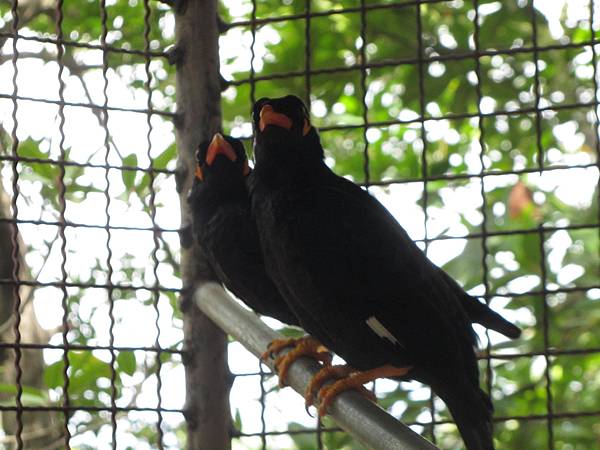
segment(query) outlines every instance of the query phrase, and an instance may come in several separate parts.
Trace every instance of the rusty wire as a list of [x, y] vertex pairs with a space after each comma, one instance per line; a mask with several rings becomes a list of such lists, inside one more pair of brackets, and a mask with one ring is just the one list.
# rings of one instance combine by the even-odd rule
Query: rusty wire
[[[554, 435], [554, 412], [552, 388], [552, 379], [550, 374], [551, 364], [551, 360], [548, 354], [548, 350], [550, 346], [549, 331], [549, 307], [547, 299], [547, 294], [542, 292], [543, 316], [542, 318], [545, 367], [544, 370], [546, 398], [547, 418], [548, 444], [549, 450], [554, 450], [555, 446]], [[544, 151], [541, 139], [542, 139], [541, 111], [539, 111], [541, 94], [540, 87], [539, 51], [537, 47], [537, 23], [535, 15], [536, 11], [532, 1], [530, 8], [533, 46], [533, 60], [535, 67], [534, 77], [535, 115], [536, 144], [537, 162], [538, 169], [541, 175], [544, 169]], [[540, 224], [538, 232], [539, 240], [541, 283], [545, 289], [547, 283], [546, 255], [545, 244], [545, 233]]]
[[[62, 283], [60, 288], [62, 296], [61, 304], [63, 311], [61, 332], [64, 349], [62, 355], [63, 367], [62, 374], [63, 378], [62, 393], [63, 405], [65, 409], [63, 416], [64, 424], [63, 428], [64, 434], [64, 444], [66, 449], [70, 449], [70, 442], [71, 434], [69, 428], [69, 415], [67, 410], [70, 406], [70, 398], [69, 387], [70, 383], [69, 372], [70, 365], [68, 332], [69, 328], [69, 318], [68, 293], [65, 284], [69, 278], [66, 270], [67, 256], [66, 248], [67, 242], [64, 224], [65, 220], [66, 202], [65, 167], [62, 163], [59, 167], [60, 172], [59, 179], [59, 220], [58, 233], [60, 237], [60, 245], [61, 261], [60, 266]], [[65, 139], [64, 126], [66, 121], [64, 111], [64, 96], [65, 84], [63, 78], [64, 67], [63, 60], [64, 53], [63, 44], [63, 0], [58, 0], [56, 6], [57, 62], [59, 67], [58, 74], [59, 88], [58, 92], [59, 98], [58, 113], [60, 120], [59, 127], [60, 140], [59, 144], [60, 154], [59, 161], [65, 161], [65, 149], [64, 145]]]
[[[144, 51], [144, 68], [146, 79], [144, 85], [147, 95], [147, 107], [146, 122], [148, 130], [146, 136], [147, 155], [150, 162], [149, 173], [150, 180], [149, 185], [150, 190], [149, 203], [150, 215], [152, 224], [156, 225], [156, 193], [154, 185], [155, 179], [155, 174], [153, 170], [153, 160], [151, 154], [152, 146], [151, 137], [153, 129], [152, 122], [152, 75], [150, 69], [151, 56], [149, 56], [150, 51], [151, 10], [148, 0], [144, 0], [144, 42], [145, 46]], [[153, 231], [153, 246], [151, 257], [153, 265], [152, 269], [155, 289], [152, 293], [153, 298], [152, 305], [156, 315], [155, 322], [156, 333], [155, 346], [157, 348], [156, 357], [156, 375], [157, 383], [156, 387], [157, 403], [157, 420], [156, 424], [157, 436], [156, 446], [161, 450], [164, 448], [163, 443], [164, 438], [163, 431], [163, 418], [161, 413], [162, 401], [162, 380], [161, 376], [162, 358], [161, 359], [162, 351], [160, 343], [161, 330], [159, 325], [160, 315], [158, 304], [160, 284], [158, 274], [158, 270], [160, 262], [157, 255], [160, 248], [159, 236], [158, 232], [155, 228]]]
[[[484, 288], [484, 300], [488, 306], [490, 303], [490, 284], [488, 276], [488, 257], [487, 235], [489, 237], [487, 207], [487, 197], [485, 193], [485, 181], [484, 177], [485, 163], [484, 163], [486, 144], [485, 139], [485, 128], [483, 125], [483, 118], [478, 119], [480, 153], [479, 151], [479, 161], [481, 166], [480, 177], [480, 192], [482, 200], [482, 213], [481, 232], [483, 236], [481, 241], [482, 251], [482, 281]], [[491, 395], [492, 387], [492, 375], [491, 342], [489, 338], [489, 330], [486, 328], [485, 333], [487, 343], [486, 350], [486, 385], [487, 393]], [[481, 116], [481, 101], [483, 97], [481, 63], [479, 58], [475, 58], [475, 71], [477, 79], [476, 87], [477, 101], [477, 113]], [[475, 13], [473, 23], [475, 24], [473, 37], [475, 49], [475, 53], [479, 55], [480, 49], [479, 4], [479, 0], [473, 0], [473, 6]]]
[[[14, 299], [13, 313], [15, 317], [13, 327], [15, 360], [14, 358], [16, 394], [15, 398], [17, 427], [15, 433], [17, 449], [22, 449], [24, 445], [22, 437], [23, 427], [23, 407], [22, 398], [23, 394], [22, 377], [23, 373], [21, 365], [22, 353], [20, 324], [21, 326], [21, 316], [20, 312], [22, 302], [20, 290], [21, 260], [19, 237], [17, 225], [13, 224], [11, 231], [11, 236], [13, 271], [12, 275]], [[18, 91], [18, 71], [17, 62], [19, 56], [16, 37], [12, 42], [12, 61], [13, 75], [12, 79], [13, 99], [13, 108], [12, 115], [13, 125], [11, 135], [11, 155], [15, 158], [12, 162], [12, 191], [11, 206], [13, 221], [18, 217], [18, 207], [17, 202], [19, 194], [18, 152], [19, 142], [17, 134], [17, 116], [18, 104], [16, 98]], [[18, 0], [12, 0], [11, 6], [12, 24], [12, 31], [16, 35], [19, 25]]]
[[114, 346], [114, 329], [116, 321], [114, 315], [114, 290], [112, 279], [114, 270], [112, 264], [112, 259], [113, 253], [111, 247], [111, 224], [110, 209], [111, 199], [109, 194], [110, 184], [109, 176], [110, 172], [109, 166], [110, 149], [108, 125], [109, 115], [108, 104], [109, 100], [108, 91], [108, 80], [107, 73], [109, 69], [108, 54], [106, 50], [107, 44], [106, 42], [108, 33], [106, 4], [105, 0], [100, 0], [100, 5], [101, 33], [100, 40], [102, 51], [102, 80], [103, 84], [102, 89], [103, 103], [101, 111], [101, 121], [104, 134], [104, 163], [106, 167], [104, 171], [104, 179], [106, 186], [104, 190], [105, 206], [104, 212], [105, 216], [106, 247], [107, 253], [106, 261], [107, 269], [106, 277], [108, 281], [107, 294], [107, 298], [109, 305], [108, 314], [110, 323], [109, 324], [110, 370], [110, 400], [111, 406], [110, 411], [112, 448], [116, 450], [117, 442], [116, 434], [118, 425], [116, 419], [117, 412], [116, 405], [117, 390], [116, 385], [116, 371], [115, 367], [116, 357]]

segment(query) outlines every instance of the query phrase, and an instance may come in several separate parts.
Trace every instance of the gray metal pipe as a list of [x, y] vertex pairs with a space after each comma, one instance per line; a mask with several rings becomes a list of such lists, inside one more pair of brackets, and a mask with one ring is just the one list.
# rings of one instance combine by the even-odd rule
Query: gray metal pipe
[[[368, 448], [379, 450], [434, 450], [438, 448], [384, 411], [380, 407], [353, 391], [348, 391], [339, 395], [334, 401], [330, 409], [330, 414], [337, 424]], [[257, 357], [263, 353], [270, 342], [282, 336], [265, 325], [258, 316], [237, 304], [218, 283], [205, 283], [195, 293], [194, 300], [197, 306], [221, 328], [240, 342]], [[302, 395], [308, 384], [321, 365], [309, 358], [301, 358], [291, 365], [287, 380], [291, 387]], [[270, 367], [272, 362], [267, 363]]]

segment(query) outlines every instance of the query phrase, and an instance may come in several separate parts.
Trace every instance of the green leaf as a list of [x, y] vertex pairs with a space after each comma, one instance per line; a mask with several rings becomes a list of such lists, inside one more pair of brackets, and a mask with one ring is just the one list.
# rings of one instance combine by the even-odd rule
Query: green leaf
[[60, 360], [48, 366], [44, 371], [44, 382], [48, 388], [56, 388], [63, 385], [63, 371], [64, 365], [62, 360]]
[[[24, 178], [36, 179], [46, 183], [50, 181], [53, 185], [59, 175], [59, 170], [58, 166], [52, 164], [31, 162], [26, 164], [32, 170], [29, 174], [26, 170], [24, 173]], [[29, 138], [19, 143], [18, 154], [22, 158], [48, 159], [48, 154], [39, 149], [40, 142]]]
[[120, 351], [116, 359], [119, 369], [128, 375], [132, 376], [135, 372], [137, 366], [136, 363], [135, 353], [128, 351]]
[[240, 412], [238, 408], [235, 409], [235, 414], [233, 420], [233, 425], [236, 430], [241, 430], [242, 428], [242, 418]]
[[[132, 170], [127, 170], [123, 169], [122, 172], [122, 179], [126, 189], [126, 192], [132, 192], [134, 189], [134, 184], [136, 175], [136, 171]], [[131, 154], [123, 158], [123, 166], [138, 167], [138, 162], [137, 157], [135, 154]]]
[[[24, 405], [31, 406], [48, 406], [49, 400], [46, 391], [38, 388], [27, 386], [22, 386], [21, 401]], [[0, 384], [0, 393], [10, 394], [15, 396], [15, 400], [6, 400], [0, 403], [3, 406], [11, 406], [15, 405], [17, 390], [17, 386], [10, 384]]]
[[303, 330], [299, 329], [300, 328], [288, 327], [287, 326], [278, 330], [284, 337], [293, 338], [299, 338], [303, 336], [305, 334]]
[[153, 167], [156, 169], [166, 169], [167, 165], [171, 160], [175, 159], [177, 152], [175, 143], [174, 143], [168, 147], [160, 154], [153, 159]]
[[[102, 377], [111, 379], [111, 369], [109, 364], [97, 358], [90, 351], [71, 351], [68, 353], [69, 379], [69, 395], [77, 396], [87, 390], [98, 391], [96, 380]], [[62, 359], [47, 367], [44, 373], [44, 382], [50, 388], [56, 388], [62, 386], [64, 382], [63, 374], [64, 364]]]

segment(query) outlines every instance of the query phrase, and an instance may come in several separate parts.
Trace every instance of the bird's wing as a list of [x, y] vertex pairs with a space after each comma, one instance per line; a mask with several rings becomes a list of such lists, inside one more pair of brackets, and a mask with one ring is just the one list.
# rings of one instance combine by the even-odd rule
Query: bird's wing
[[330, 177], [327, 181], [308, 191], [303, 197], [306, 204], [298, 206], [307, 210], [304, 214], [298, 214], [295, 225], [297, 245], [302, 249], [300, 254], [314, 284], [327, 302], [332, 302], [331, 309], [342, 308], [353, 317], [365, 321], [370, 328], [383, 339], [398, 341], [399, 345], [414, 347], [423, 344], [423, 340], [458, 339], [475, 345], [475, 336], [466, 313], [454, 295], [446, 289], [438, 273], [439, 269], [430, 262], [386, 209], [374, 198], [354, 184], [340, 177]]

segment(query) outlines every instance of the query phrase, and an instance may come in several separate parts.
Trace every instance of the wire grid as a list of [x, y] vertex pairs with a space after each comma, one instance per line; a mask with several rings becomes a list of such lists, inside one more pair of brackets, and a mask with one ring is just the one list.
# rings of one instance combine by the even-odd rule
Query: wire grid
[[[14, 342], [0, 342], [0, 348], [14, 350], [15, 387], [16, 391], [14, 406], [4, 402], [0, 407], [2, 413], [14, 412], [16, 417], [15, 448], [27, 448], [23, 435], [24, 415], [34, 412], [59, 413], [63, 421], [61, 442], [56, 442], [47, 448], [71, 448], [72, 431], [80, 424], [73, 422], [73, 415], [78, 412], [97, 413], [111, 429], [109, 442], [104, 442], [100, 445], [117, 448], [118, 415], [152, 413], [156, 417], [146, 422], [154, 425], [156, 437], [153, 447], [164, 449], [163, 415], [176, 414], [183, 423], [182, 409], [162, 406], [163, 387], [161, 373], [164, 355], [181, 355], [180, 345], [165, 347], [161, 342], [159, 299], [163, 293], [179, 294], [180, 287], [162, 285], [159, 278], [161, 239], [170, 233], [177, 238], [179, 228], [159, 226], [157, 219], [157, 205], [155, 180], [158, 175], [173, 176], [174, 170], [153, 167], [153, 115], [171, 119], [175, 116], [172, 111], [157, 109], [153, 103], [153, 74], [150, 63], [167, 58], [167, 53], [151, 51], [151, 31], [154, 26], [153, 8], [148, 0], [143, 0], [143, 50], [111, 45], [108, 38], [111, 29], [106, 0], [99, 0], [97, 13], [101, 26], [101, 32], [97, 43], [66, 39], [64, 33], [64, 0], [57, 0], [54, 7], [55, 31], [51, 37], [22, 33], [19, 0], [12, 0], [10, 9], [12, 22], [10, 30], [0, 30], [0, 42], [12, 41], [12, 92], [1, 89], [0, 98], [12, 100], [12, 124], [10, 154], [0, 154], [0, 160], [11, 165], [12, 190], [11, 201], [12, 217], [0, 219], [4, 223], [12, 224], [11, 233], [13, 271], [12, 278], [0, 279], [0, 284], [12, 286], [14, 290]], [[23, 341], [21, 331], [24, 302], [20, 291], [23, 286], [35, 288], [55, 288], [60, 290], [62, 312], [61, 343], [42, 344]], [[58, 105], [59, 158], [29, 157], [20, 154], [18, 111], [23, 102]], [[56, 281], [42, 281], [26, 279], [22, 276], [21, 250], [18, 228], [22, 225], [48, 226], [57, 228], [60, 247], [60, 279]], [[20, 218], [19, 208], [21, 177], [20, 164], [32, 163], [57, 167], [60, 173], [56, 182], [58, 194], [58, 221]], [[62, 399], [51, 405], [24, 404], [23, 368], [21, 364], [24, 350], [57, 350], [62, 352], [62, 385], [59, 390]], [[54, 45], [56, 51], [58, 99], [19, 95], [19, 72], [17, 63], [20, 59], [19, 42], [29, 42]], [[67, 233], [70, 229], [104, 230], [106, 237], [106, 282], [83, 282], [73, 279], [67, 269]], [[70, 334], [72, 307], [69, 303], [71, 287], [91, 292], [105, 291], [108, 310], [108, 346], [73, 342]], [[65, 182], [66, 169], [74, 167], [103, 171], [104, 223], [88, 223], [69, 220], [66, 216], [68, 186]], [[115, 173], [142, 173], [149, 177], [148, 215], [152, 226], [131, 226], [115, 224], [111, 214], [111, 175]], [[133, 346], [115, 345], [115, 329], [118, 319], [115, 315], [115, 302], [126, 292], [134, 294], [146, 292], [150, 295], [150, 306], [154, 312], [155, 342], [148, 346]], [[75, 352], [87, 352], [91, 355], [98, 351], [109, 352], [109, 400], [100, 405], [74, 403], [71, 399], [70, 388], [74, 370], [71, 359]], [[67, 120], [65, 113], [67, 107], [99, 111], [98, 118], [103, 134], [104, 163], [69, 161], [66, 145], [65, 125]], [[151, 252], [151, 283], [114, 282], [114, 235], [116, 231], [132, 233], [133, 238], [141, 232], [151, 232], [153, 245]], [[82, 49], [101, 52], [101, 103], [94, 103], [88, 93], [89, 103], [65, 100], [65, 69], [64, 56], [67, 49]], [[136, 402], [118, 405], [120, 390], [116, 366], [122, 367], [117, 357], [124, 352], [141, 352], [145, 355], [137, 360], [150, 358], [154, 360], [156, 385], [155, 390], [156, 406], [138, 406]], [[145, 145], [149, 166], [116, 164], [109, 162], [115, 151], [109, 128], [109, 115], [115, 112], [145, 115], [147, 131]], [[145, 79], [143, 85], [147, 100], [145, 108], [131, 108], [112, 105], [109, 89], [110, 55], [130, 55], [143, 58]]]
[[[160, 227], [156, 223], [154, 177], [159, 174], [173, 175], [175, 171], [141, 166], [109, 163], [108, 119], [111, 111], [146, 114], [148, 130], [146, 146], [150, 157], [153, 114], [172, 119], [173, 112], [154, 109], [152, 100], [150, 61], [169, 56], [164, 52], [151, 51], [148, 37], [152, 21], [148, 1], [144, 1], [144, 50], [112, 47], [106, 40], [108, 29], [105, 2], [101, 3], [102, 34], [100, 45], [64, 39], [61, 27], [63, 5], [60, 0], [56, 6], [56, 38], [27, 36], [19, 32], [18, 0], [11, 2], [13, 20], [11, 32], [0, 32], [0, 37], [12, 40], [12, 93], [0, 92], [0, 98], [11, 100], [13, 120], [11, 154], [0, 157], [12, 165], [12, 218], [2, 220], [14, 225], [12, 238], [14, 270], [13, 278], [0, 281], [15, 287], [15, 340], [0, 346], [14, 350], [17, 394], [15, 406], [0, 406], [0, 411], [14, 411], [19, 425], [16, 435], [18, 449], [22, 447], [22, 414], [31, 411], [55, 411], [63, 414], [65, 431], [64, 446], [69, 449], [69, 415], [74, 411], [105, 412], [110, 414], [112, 430], [112, 446], [116, 448], [117, 412], [151, 412], [157, 415], [158, 447], [162, 447], [162, 413], [181, 413], [180, 409], [161, 407], [160, 381], [157, 387], [158, 407], [120, 407], [116, 405], [115, 366], [116, 353], [137, 350], [156, 354], [159, 379], [161, 354], [179, 354], [180, 350], [160, 347], [158, 321], [158, 297], [161, 292], [179, 293], [179, 289], [159, 285], [157, 274], [158, 235], [177, 232], [175, 228]], [[548, 167], [544, 165], [541, 137], [541, 117], [548, 111], [592, 108], [597, 119], [597, 96], [591, 101], [549, 106], [543, 106], [540, 101], [539, 66], [535, 66], [535, 106], [516, 110], [497, 110], [493, 112], [453, 113], [437, 116], [427, 115], [425, 105], [424, 67], [431, 62], [473, 60], [477, 74], [477, 98], [482, 99], [480, 64], [482, 56], [533, 54], [535, 62], [540, 52], [571, 48], [591, 48], [593, 54], [594, 90], [597, 94], [596, 54], [594, 26], [594, 4], [589, 5], [592, 41], [548, 46], [537, 46], [533, 5], [531, 26], [534, 34], [533, 46], [496, 50], [479, 49], [479, 25], [477, 13], [474, 18], [475, 51], [440, 55], [425, 55], [422, 40], [422, 8], [428, 4], [444, 4], [447, 0], [401, 2], [378, 4], [361, 1], [359, 6], [327, 11], [312, 11], [310, 0], [305, 0], [305, 12], [297, 15], [257, 18], [257, 2], [253, 0], [251, 20], [230, 23], [227, 28], [250, 27], [253, 38], [251, 47], [252, 63], [255, 59], [255, 40], [257, 29], [268, 24], [297, 21], [305, 23], [305, 59], [303, 69], [285, 73], [255, 74], [253, 63], [248, 78], [229, 82], [230, 86], [250, 85], [250, 102], [255, 101], [257, 84], [262, 81], [303, 77], [305, 87], [304, 98], [310, 102], [313, 78], [319, 75], [333, 75], [346, 72], [359, 72], [363, 123], [356, 125], [332, 125], [319, 128], [323, 134], [355, 129], [362, 130], [364, 183], [366, 187], [419, 182], [423, 184], [423, 201], [424, 221], [428, 222], [428, 183], [441, 180], [453, 181], [475, 179], [481, 180], [482, 198], [485, 206], [484, 180], [499, 175], [524, 175], [530, 173], [597, 167], [597, 163]], [[485, 151], [484, 119], [535, 113], [538, 167], [515, 170], [483, 170], [476, 174], [433, 175], [429, 173], [427, 153], [424, 148], [421, 155], [421, 177], [382, 181], [371, 179], [367, 134], [369, 128], [415, 123], [419, 125], [423, 146], [427, 146], [426, 121], [478, 119], [481, 159]], [[63, 350], [63, 391], [69, 391], [69, 351], [105, 350], [111, 354], [111, 385], [110, 406], [86, 406], [70, 404], [66, 395], [62, 406], [23, 406], [20, 361], [22, 351], [30, 349]], [[108, 211], [111, 200], [106, 187], [106, 224], [76, 223], [65, 218], [65, 193], [64, 172], [69, 166], [104, 170], [107, 184], [109, 172], [114, 170], [150, 174], [152, 227], [112, 225]], [[541, 258], [542, 289], [519, 293], [492, 292], [487, 281], [487, 241], [491, 238], [534, 234], [540, 236], [540, 252], [543, 256], [545, 237], [559, 230], [598, 229], [598, 223], [538, 227], [534, 229], [489, 230], [484, 206], [481, 231], [462, 236], [438, 236], [429, 239], [425, 226], [425, 237], [419, 240], [426, 246], [431, 242], [454, 239], [481, 239], [483, 254], [482, 262], [486, 302], [495, 297], [520, 297], [541, 296], [544, 308], [544, 348], [540, 351], [509, 354], [493, 353], [488, 345], [486, 357], [487, 386], [490, 390], [492, 361], [542, 356], [545, 360], [547, 413], [522, 416], [496, 416], [496, 422], [512, 420], [545, 420], [548, 431], [548, 448], [554, 448], [554, 420], [563, 418], [598, 417], [600, 411], [554, 412], [552, 398], [551, 357], [600, 353], [600, 348], [560, 349], [549, 347], [548, 296], [558, 293], [586, 292], [598, 286], [546, 288], [545, 259]], [[420, 114], [414, 119], [377, 121], [369, 120], [367, 98], [369, 71], [416, 64], [419, 72]], [[418, 57], [369, 62], [366, 54], [368, 13], [383, 10], [399, 10], [416, 7]], [[350, 66], [314, 69], [312, 63], [311, 20], [319, 17], [360, 13], [360, 61]], [[20, 335], [20, 286], [53, 287], [61, 290], [64, 310], [62, 344], [37, 344], [22, 342]], [[110, 309], [110, 342], [108, 346], [69, 344], [67, 298], [69, 288], [104, 289], [108, 294]], [[62, 262], [61, 266], [62, 280], [53, 282], [40, 282], [21, 279], [17, 225], [57, 226], [60, 236]], [[20, 162], [54, 165], [60, 168], [60, 221], [21, 219], [18, 208]], [[17, 110], [20, 101], [58, 105], [60, 119], [61, 151], [58, 159], [19, 156]], [[144, 347], [113, 346], [115, 319], [112, 312], [116, 290], [151, 292], [157, 323], [156, 345]], [[155, 282], [151, 285], [135, 285], [111, 282], [111, 233], [117, 231], [149, 231], [153, 233], [154, 248], [152, 255]], [[17, 86], [19, 52], [16, 45], [19, 40], [56, 44], [59, 70], [59, 100], [20, 95]], [[72, 228], [106, 230], [109, 274], [105, 283], [84, 283], [69, 279], [66, 269], [66, 230]], [[101, 110], [106, 157], [103, 164], [74, 162], [65, 158], [64, 140], [65, 106]], [[62, 54], [66, 47], [82, 48], [102, 51], [103, 100], [100, 104], [68, 101], [64, 97]], [[145, 61], [147, 108], [125, 108], [109, 104], [107, 70], [110, 53], [141, 56]], [[323, 448], [323, 433], [341, 431], [336, 428], [318, 426], [313, 430], [267, 431], [265, 417], [267, 391], [261, 381], [262, 431], [258, 433], [238, 433], [239, 436], [260, 436], [262, 448], [267, 448], [267, 437], [280, 434], [315, 433], [317, 448]], [[431, 422], [408, 423], [427, 427], [432, 440], [436, 439], [435, 428], [449, 421], [435, 419], [432, 400]], [[257, 373], [236, 374], [238, 377], [260, 375], [262, 382], [264, 374], [261, 367]], [[477, 12], [479, 2], [474, 0], [472, 5]], [[594, 151], [600, 154], [597, 138]]]
[[[248, 77], [227, 81], [227, 87], [249, 86], [250, 105], [256, 101], [257, 85], [261, 82], [304, 78], [304, 94], [295, 92], [306, 100], [307, 104], [318, 98], [312, 94], [313, 77], [324, 75], [333, 76], [346, 73], [360, 73], [360, 91], [355, 94], [361, 103], [363, 121], [359, 124], [327, 124], [319, 128], [322, 137], [347, 130], [362, 130], [363, 187], [423, 183], [422, 207], [424, 214], [424, 237], [415, 241], [422, 243], [426, 253], [431, 242], [458, 239], [479, 239], [481, 243], [482, 284], [485, 291], [480, 295], [488, 305], [493, 298], [517, 299], [536, 296], [542, 299], [543, 311], [542, 320], [543, 347], [540, 351], [507, 353], [493, 350], [488, 331], [485, 331], [486, 345], [480, 359], [485, 361], [483, 377], [487, 392], [492, 392], [493, 361], [543, 357], [545, 364], [544, 368], [546, 407], [546, 413], [521, 415], [495, 415], [494, 423], [505, 423], [511, 421], [542, 421], [546, 423], [548, 449], [555, 449], [555, 420], [600, 416], [600, 411], [555, 411], [554, 407], [551, 374], [553, 358], [563, 355], [590, 355], [600, 352], [600, 348], [557, 348], [550, 343], [549, 332], [550, 326], [548, 297], [555, 294], [585, 292], [598, 288], [599, 284], [571, 287], [548, 287], [546, 248], [548, 238], [553, 232], [599, 229], [600, 218], [590, 223], [570, 224], [555, 226], [538, 223], [537, 227], [500, 230], [489, 226], [485, 181], [497, 176], [539, 174], [555, 171], [597, 168], [600, 160], [600, 146], [598, 138], [598, 86], [594, 0], [589, 3], [589, 28], [591, 39], [580, 42], [564, 42], [554, 45], [538, 45], [536, 9], [532, 1], [527, 3], [531, 19], [532, 44], [498, 49], [484, 49], [480, 43], [480, 0], [472, 0], [473, 48], [468, 51], [453, 51], [446, 54], [426, 53], [423, 38], [423, 16], [428, 5], [453, 3], [448, 0], [427, 0], [378, 2], [354, 1], [351, 6], [322, 10], [313, 10], [310, 0], [306, 0], [304, 13], [257, 16], [257, 0], [252, 0], [250, 18], [246, 20], [235, 20], [225, 26], [226, 31], [237, 28], [249, 29], [252, 37], [250, 47], [251, 56]], [[455, 181], [480, 179], [483, 217], [478, 231], [459, 236], [441, 235], [432, 238], [428, 236], [429, 183], [442, 180]], [[550, 105], [541, 101], [539, 53], [565, 49], [591, 49], [592, 55], [594, 100]], [[495, 237], [504, 238], [533, 235], [539, 238], [541, 288], [518, 292], [497, 292], [492, 289], [489, 277], [489, 240]], [[542, 119], [545, 113], [564, 110], [573, 111], [586, 108], [594, 111], [594, 149], [596, 162], [581, 164], [544, 164], [545, 152], [542, 140]], [[368, 129], [409, 124], [419, 124], [422, 147], [420, 164], [421, 176], [373, 181], [370, 171]], [[497, 108], [493, 111], [482, 111], [481, 103], [484, 96], [481, 58], [497, 56], [530, 55], [534, 66], [534, 106], [507, 109]], [[457, 120], [477, 119], [480, 169], [479, 173], [430, 174], [426, 122]], [[516, 117], [528, 114], [534, 114], [537, 166], [510, 170], [486, 169], [485, 160], [487, 142], [484, 121], [499, 117]], [[370, 75], [374, 69], [392, 69], [400, 66], [417, 64], [419, 78], [413, 82], [419, 93], [419, 116], [409, 119], [369, 120], [367, 95]], [[427, 112], [426, 101], [425, 71], [428, 63], [472, 60], [477, 80], [475, 84], [477, 110], [473, 112], [453, 112], [433, 115]], [[374, 11], [400, 12], [415, 7], [417, 56], [370, 62], [367, 55], [367, 16]], [[317, 18], [360, 14], [360, 24], [355, 36], [359, 39], [357, 61], [343, 66], [313, 68], [312, 53], [317, 43], [311, 41], [311, 22]], [[261, 27], [291, 22], [304, 23], [304, 62], [297, 61], [298, 69], [293, 71], [256, 73], [256, 33]], [[267, 449], [267, 436], [302, 434], [315, 434], [316, 448], [323, 449], [323, 433], [342, 431], [335, 427], [324, 427], [319, 419], [315, 428], [281, 431], [268, 431], [265, 424], [266, 392], [263, 384], [265, 374], [261, 367], [257, 373], [238, 373], [236, 377], [259, 375], [262, 431], [250, 433], [238, 432], [237, 437], [260, 437], [262, 449]], [[436, 427], [452, 422], [447, 419], [436, 418], [434, 397], [431, 393], [429, 404], [431, 421], [406, 422], [428, 431], [424, 434], [436, 443]]]

